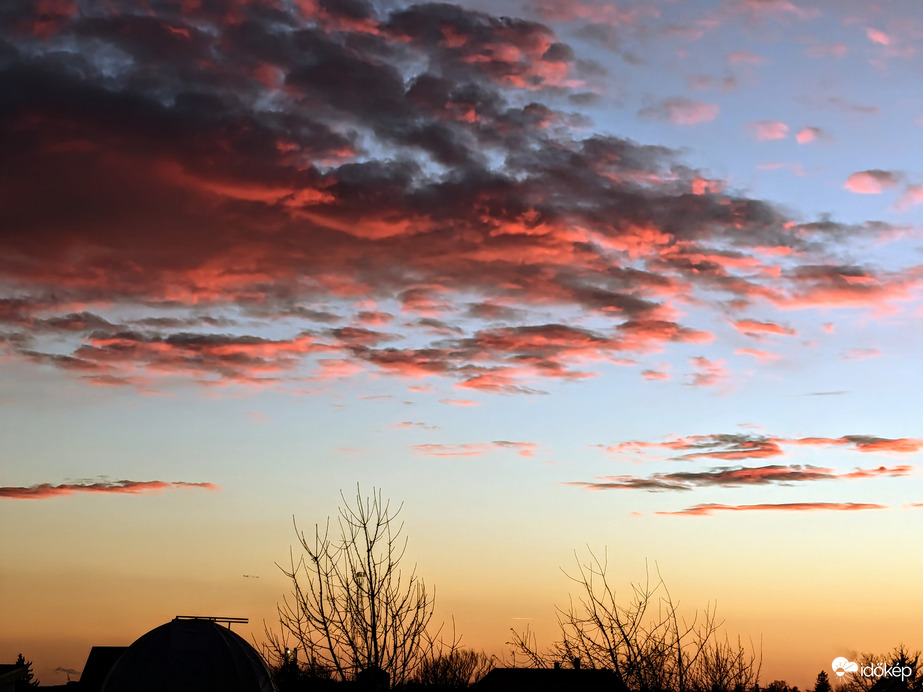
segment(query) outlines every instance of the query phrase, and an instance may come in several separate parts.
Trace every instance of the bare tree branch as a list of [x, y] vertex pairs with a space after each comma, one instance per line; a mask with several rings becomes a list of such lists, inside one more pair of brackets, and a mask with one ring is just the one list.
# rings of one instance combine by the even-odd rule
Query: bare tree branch
[[[434, 638], [428, 633], [435, 601], [413, 567], [407, 575], [399, 567], [406, 550], [407, 538], [401, 538], [403, 524], [396, 521], [403, 505], [394, 510], [377, 489], [364, 498], [358, 485], [355, 499], [350, 503], [341, 492], [342, 503], [337, 520], [338, 537], [331, 534], [331, 523], [328, 518], [322, 533], [320, 525], [315, 526], [313, 539], [309, 539], [293, 520], [301, 554], [297, 559], [293, 550], [287, 567], [277, 565], [291, 583], [291, 591], [277, 606], [282, 631], [294, 639], [305, 660], [318, 668], [331, 671], [338, 680], [353, 679], [360, 671], [377, 668], [389, 673], [392, 686], [401, 685], [410, 680], [423, 659], [432, 654]], [[286, 642], [267, 632], [270, 650], [277, 650]]]
[[528, 628], [521, 634], [513, 630], [510, 645], [515, 654], [523, 654], [533, 667], [547, 667], [556, 662], [572, 662], [577, 658], [584, 667], [614, 670], [631, 692], [748, 692], [759, 682], [760, 658], [751, 647], [749, 651], [740, 643], [717, 639], [722, 623], [717, 620], [714, 605], [693, 613], [690, 620], [684, 619], [655, 564], [656, 579], [652, 581], [650, 570], [646, 569], [644, 582], [632, 584], [632, 594], [627, 604], [620, 603], [607, 577], [608, 557], [605, 550], [601, 557], [588, 548], [588, 557], [582, 560], [575, 554], [577, 568], [574, 574], [565, 573], [578, 587], [578, 597], [571, 597], [568, 608], [557, 608], [560, 639], [545, 652], [538, 650], [534, 635]]

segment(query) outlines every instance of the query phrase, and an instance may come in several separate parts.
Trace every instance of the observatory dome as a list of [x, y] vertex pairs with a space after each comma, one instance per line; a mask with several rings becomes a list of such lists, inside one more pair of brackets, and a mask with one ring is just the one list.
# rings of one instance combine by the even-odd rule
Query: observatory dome
[[103, 692], [276, 692], [267, 667], [255, 649], [244, 639], [229, 629], [210, 619], [185, 619], [177, 618], [146, 633], [129, 646], [112, 668], [102, 687]]

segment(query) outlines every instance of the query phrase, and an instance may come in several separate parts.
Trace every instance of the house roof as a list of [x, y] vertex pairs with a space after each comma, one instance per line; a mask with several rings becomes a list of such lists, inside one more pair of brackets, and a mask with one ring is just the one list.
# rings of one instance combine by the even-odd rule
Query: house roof
[[15, 664], [0, 664], [0, 684], [7, 685], [19, 680], [25, 678], [28, 673], [28, 669], [25, 665]]
[[107, 676], [121, 655], [127, 650], [128, 646], [93, 646], [89, 654], [80, 677], [80, 686], [81, 692], [99, 692]]

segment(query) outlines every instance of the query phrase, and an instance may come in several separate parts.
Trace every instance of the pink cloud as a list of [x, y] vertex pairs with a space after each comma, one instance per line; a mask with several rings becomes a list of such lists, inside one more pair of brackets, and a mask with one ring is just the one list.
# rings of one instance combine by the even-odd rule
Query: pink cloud
[[787, 138], [789, 130], [788, 125], [779, 121], [759, 121], [749, 124], [758, 141], [763, 141], [783, 139]]
[[893, 42], [893, 38], [884, 32], [871, 28], [866, 28], [866, 34], [870, 41], [882, 45], [888, 46]]
[[391, 321], [394, 317], [389, 313], [371, 310], [367, 311], [361, 311], [357, 314], [356, 319], [358, 323], [368, 326], [381, 326]]
[[538, 445], [536, 443], [499, 440], [491, 443], [494, 448], [503, 449], [513, 449], [521, 456], [528, 457], [532, 457], [538, 449]]
[[706, 516], [718, 511], [816, 511], [820, 510], [833, 511], [854, 511], [876, 509], [886, 509], [887, 506], [876, 504], [854, 503], [806, 502], [804, 503], [758, 504], [746, 505], [701, 504], [683, 510], [671, 512], [665, 511], [659, 511], [655, 514], [668, 515]]
[[796, 135], [796, 140], [798, 144], [807, 144], [817, 139], [821, 134], [821, 129], [813, 126], [808, 126], [801, 129]]
[[882, 466], [872, 469], [858, 469], [854, 471], [839, 475], [839, 478], [848, 479], [863, 479], [881, 476], [900, 477], [910, 475], [916, 468], [910, 465], [902, 465], [890, 468]]
[[220, 488], [212, 483], [204, 483], [118, 480], [120, 481], [103, 481], [53, 485], [48, 483], [24, 487], [0, 487], [0, 498], [15, 499], [42, 499], [78, 493], [130, 494], [158, 493], [164, 490], [186, 488], [197, 488], [214, 491]]
[[806, 309], [824, 306], [832, 307], [843, 306], [865, 306], [881, 311], [893, 310], [890, 302], [909, 300], [914, 290], [920, 285], [923, 278], [918, 269], [911, 269], [897, 275], [879, 276], [854, 266], [818, 265], [799, 267], [789, 274], [792, 289], [788, 296], [773, 296], [769, 298], [779, 307], [786, 309]]
[[445, 398], [439, 400], [442, 404], [457, 406], [477, 406], [481, 405], [479, 402], [471, 400], [465, 399], [457, 399]]
[[618, 329], [625, 339], [622, 347], [632, 350], [642, 351], [653, 349], [659, 349], [659, 343], [666, 342], [707, 343], [714, 339], [711, 333], [683, 327], [673, 322], [662, 320], [631, 320], [620, 325]]
[[737, 330], [749, 336], [757, 336], [765, 334], [792, 336], [796, 334], [795, 330], [778, 324], [753, 320], [739, 320], [732, 323]]
[[692, 180], [691, 188], [694, 195], [703, 195], [709, 193], [720, 194], [725, 186], [721, 180], [711, 180], [700, 177], [697, 177]]
[[351, 377], [363, 371], [363, 367], [355, 362], [343, 359], [318, 359], [317, 363], [320, 367], [319, 371], [314, 374], [315, 378], [323, 380], [323, 379], [346, 378]]
[[843, 187], [848, 190], [858, 194], [880, 194], [886, 188], [893, 188], [899, 183], [901, 175], [895, 172], [876, 169], [852, 173]]
[[649, 369], [644, 369], [641, 374], [645, 379], [654, 380], [668, 380], [672, 378], [669, 373], [662, 371], [655, 370]]
[[642, 5], [636, 8], [622, 8], [612, 4], [605, 3], [589, 2], [585, 0], [574, 0], [564, 3], [557, 0], [530, 0], [529, 4], [546, 22], [568, 22], [579, 21], [597, 23], [621, 28], [636, 23], [646, 16], [655, 16], [660, 12], [652, 7], [646, 8]]
[[880, 350], [873, 348], [852, 348], [846, 350], [843, 354], [843, 359], [848, 360], [852, 360], [864, 358], [881, 356], [882, 354]]
[[683, 98], [673, 98], [665, 100], [659, 104], [641, 109], [638, 114], [642, 117], [657, 120], [665, 120], [677, 125], [693, 125], [711, 121], [716, 118], [720, 110], [718, 105], [690, 100]]
[[741, 50], [730, 53], [727, 57], [728, 61], [732, 63], [760, 64], [766, 62], [763, 58], [745, 50]]
[[882, 438], [866, 435], [848, 435], [838, 438], [801, 438], [784, 440], [785, 444], [802, 445], [843, 446], [852, 446], [855, 451], [870, 453], [898, 453], [902, 454], [915, 453], [923, 449], [923, 438]]
[[820, 15], [820, 11], [816, 9], [807, 9], [796, 4], [788, 0], [736, 0], [737, 7], [747, 10], [756, 15], [774, 16], [780, 18], [791, 15], [803, 21], [813, 19]]
[[913, 206], [923, 204], [923, 185], [909, 185], [906, 189], [896, 203], [894, 208], [898, 211], [904, 211]]
[[748, 355], [756, 358], [760, 360], [774, 360], [780, 358], [778, 354], [757, 349], [745, 348], [735, 349], [735, 354], [740, 355]]
[[724, 366], [724, 360], [717, 360], [713, 361], [701, 356], [690, 358], [691, 365], [695, 368], [695, 372], [689, 374], [690, 379], [689, 384], [692, 386], [715, 386], [721, 383], [728, 378], [728, 373]]
[[264, 413], [260, 411], [247, 411], [246, 414], [251, 421], [256, 424], [264, 424], [269, 422], [270, 418]]

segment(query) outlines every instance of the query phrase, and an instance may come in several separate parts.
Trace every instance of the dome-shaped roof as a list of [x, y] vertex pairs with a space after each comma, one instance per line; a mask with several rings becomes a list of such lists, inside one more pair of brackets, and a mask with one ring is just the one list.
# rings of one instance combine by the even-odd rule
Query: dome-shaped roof
[[207, 619], [175, 619], [146, 633], [129, 646], [110, 671], [102, 688], [102, 692], [255, 692], [276, 692], [267, 667], [255, 649], [244, 639], [229, 629]]

